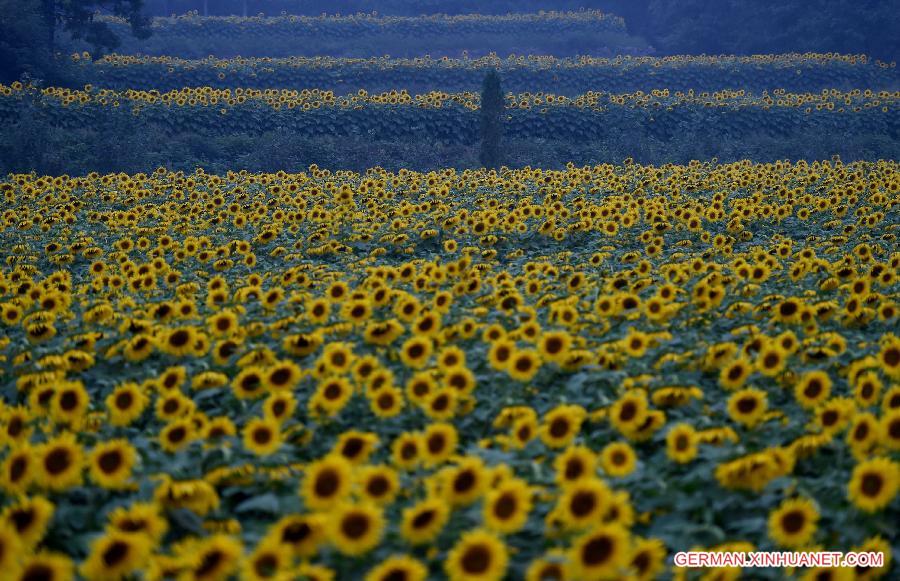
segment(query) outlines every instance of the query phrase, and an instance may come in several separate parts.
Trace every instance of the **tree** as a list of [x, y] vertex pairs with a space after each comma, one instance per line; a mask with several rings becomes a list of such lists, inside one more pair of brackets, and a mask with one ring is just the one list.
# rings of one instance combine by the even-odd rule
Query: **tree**
[[505, 108], [504, 99], [501, 87], [500, 77], [496, 70], [491, 70], [484, 78], [481, 96], [480, 123], [481, 135], [481, 147], [479, 160], [483, 167], [490, 168], [498, 168], [501, 164], [502, 119]]
[[37, 0], [0, 0], [0, 82], [7, 84], [19, 79], [26, 74], [31, 77], [47, 80], [51, 76], [52, 60], [46, 51], [35, 50], [35, 39], [39, 42], [47, 36], [46, 26], [40, 14]]
[[124, 18], [130, 23], [132, 33], [139, 39], [150, 37], [150, 18], [142, 13], [143, 0], [40, 0], [42, 14], [47, 30], [47, 48], [52, 55], [56, 51], [56, 31], [61, 26], [73, 39], [82, 40], [92, 45], [98, 54], [119, 47], [120, 40], [105, 22], [96, 21], [94, 17], [98, 10]]

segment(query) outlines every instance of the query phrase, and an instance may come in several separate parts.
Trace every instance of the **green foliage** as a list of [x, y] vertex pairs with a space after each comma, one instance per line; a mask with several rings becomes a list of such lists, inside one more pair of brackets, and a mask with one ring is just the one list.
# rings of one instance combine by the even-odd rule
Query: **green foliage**
[[311, 87], [346, 92], [364, 89], [370, 92], [387, 91], [400, 87], [419, 93], [435, 89], [451, 92], [479, 90], [486, 70], [495, 69], [502, 77], [505, 90], [516, 93], [543, 91], [566, 95], [575, 95], [600, 88], [612, 92], [630, 92], [664, 87], [672, 91], [712, 91], [724, 88], [741, 88], [754, 93], [782, 89], [791, 92], [818, 92], [826, 88], [844, 90], [865, 87], [876, 89], [900, 86], [900, 70], [862, 55], [792, 54], [745, 57], [725, 56], [577, 58], [538, 56], [464, 58], [460, 59], [418, 58], [338, 58], [325, 56], [276, 58], [192, 59], [123, 55], [114, 54], [97, 59], [78, 59], [80, 83], [119, 90], [136, 89], [167, 91], [189, 86], [209, 86], [215, 88], [268, 87], [307, 89]]
[[[210, 55], [225, 56], [262, 56], [331, 55], [370, 58], [374, 53], [401, 56], [419, 56], [425, 54], [459, 54], [463, 51], [518, 53], [527, 52], [576, 55], [582, 53], [585, 46], [607, 46], [619, 53], [640, 44], [626, 34], [622, 19], [597, 12], [574, 12], [568, 13], [445, 16], [440, 14], [402, 18], [371, 14], [305, 17], [298, 16], [206, 18], [194, 15], [154, 19], [152, 23], [153, 37], [145, 41], [130, 39], [124, 41], [121, 52], [132, 54], [171, 55], [192, 58], [205, 58]], [[105, 23], [123, 39], [128, 22], [121, 19], [102, 17], [97, 21]], [[72, 49], [81, 50], [83, 46], [76, 43]]]
[[482, 166], [489, 168], [498, 168], [502, 162], [501, 140], [502, 136], [502, 118], [505, 111], [505, 106], [503, 92], [501, 87], [499, 74], [494, 69], [485, 76], [481, 95], [480, 126], [481, 146], [479, 160]]

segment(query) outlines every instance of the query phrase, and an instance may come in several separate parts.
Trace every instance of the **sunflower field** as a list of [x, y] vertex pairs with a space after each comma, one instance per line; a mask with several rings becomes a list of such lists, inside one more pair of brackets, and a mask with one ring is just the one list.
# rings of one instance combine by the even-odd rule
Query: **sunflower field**
[[863, 550], [884, 552], [884, 567], [843, 570], [753, 570], [753, 579], [885, 579], [897, 576], [900, 470], [900, 167], [896, 161], [833, 161], [645, 166], [630, 162], [549, 170], [331, 171], [314, 166], [300, 173], [176, 172], [74, 176], [11, 174], [1, 182], [0, 250], [0, 490], [0, 575], [4, 579], [363, 579], [373, 581], [544, 579], [736, 579], [741, 571], [671, 568], [673, 552], [691, 550]]
[[301, 90], [313, 87], [335, 91], [388, 92], [398, 87], [425, 92], [437, 86], [451, 92], [478, 91], [485, 72], [493, 68], [502, 75], [504, 88], [514, 93], [548, 91], [572, 97], [601, 88], [607, 92], [624, 93], [645, 90], [649, 87], [666, 87], [673, 91], [717, 91], [723, 88], [737, 88], [756, 93], [781, 89], [792, 93], [818, 92], [824, 89], [852, 90], [861, 87], [897, 86], [900, 82], [896, 65], [869, 59], [866, 55], [819, 54], [815, 53], [742, 56], [698, 56], [690, 55], [663, 57], [632, 56], [560, 58], [544, 55], [498, 57], [493, 55], [477, 58], [392, 58], [388, 57], [344, 58], [326, 56], [273, 58], [220, 58], [186, 59], [168, 56], [113, 54], [92, 59], [90, 54], [74, 53], [71, 58], [79, 67], [85, 82], [94, 86], [121, 91], [137, 87], [165, 92], [191, 86], [208, 86], [218, 89], [277, 87]]
[[[257, 132], [285, 128], [298, 137], [363, 135], [375, 141], [394, 141], [411, 136], [446, 143], [470, 143], [478, 140], [480, 97], [476, 92], [452, 93], [434, 91], [414, 96], [404, 89], [370, 95], [365, 89], [342, 97], [326, 90], [184, 88], [167, 92], [130, 89], [122, 92], [88, 86], [83, 90], [54, 87], [40, 89], [18, 83], [11, 86], [0, 85], [0, 122], [12, 122], [34, 107], [56, 127], [71, 129], [91, 126], [121, 107], [133, 113], [132, 127], [152, 127], [173, 135], [193, 130], [224, 134]], [[881, 135], [896, 145], [900, 138], [900, 91], [827, 89], [817, 93], [788, 93], [780, 89], [756, 95], [740, 90], [702, 92], [657, 89], [623, 94], [591, 92], [573, 97], [541, 93], [506, 94], [505, 134], [510, 138], [585, 141], [632, 133], [645, 133], [657, 139], [668, 140], [689, 129], [718, 140], [749, 133], [783, 137], [802, 132]]]

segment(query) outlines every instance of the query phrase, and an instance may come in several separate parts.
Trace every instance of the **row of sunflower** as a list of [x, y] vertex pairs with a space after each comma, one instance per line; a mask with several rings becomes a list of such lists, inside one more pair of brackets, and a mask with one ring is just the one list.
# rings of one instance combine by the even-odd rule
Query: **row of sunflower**
[[896, 573], [900, 434], [900, 340], [898, 336], [900, 169], [896, 162], [832, 162], [573, 166], [563, 170], [332, 172], [315, 167], [298, 174], [170, 172], [76, 176], [13, 175], [0, 184], [5, 206], [0, 223], [0, 372], [0, 489], [0, 568], [4, 579], [260, 579], [568, 579], [737, 578], [737, 570], [694, 571], [671, 568], [671, 554], [684, 550], [820, 549], [881, 551], [886, 561], [879, 568], [755, 571], [759, 578], [878, 578]]
[[[10, 122], [34, 114], [63, 129], [83, 129], [107, 118], [130, 124], [136, 130], [146, 126], [172, 134], [190, 131], [259, 133], [284, 129], [297, 137], [340, 136], [366, 136], [371, 139], [392, 141], [413, 137], [451, 143], [471, 143], [477, 140], [479, 96], [473, 93], [451, 94], [437, 91], [415, 96], [403, 90], [371, 95], [364, 91], [340, 97], [329, 91], [190, 88], [167, 92], [129, 90], [122, 93], [88, 86], [83, 90], [56, 88], [37, 89], [16, 83], [0, 87], [0, 121]], [[796, 138], [797, 134], [830, 133], [879, 136], [891, 141], [900, 131], [900, 117], [895, 113], [900, 92], [825, 90], [817, 94], [766, 93], [754, 96], [742, 91], [672, 93], [663, 89], [625, 94], [589, 93], [575, 98], [543, 93], [508, 94], [504, 134], [515, 139], [547, 139], [579, 142], [605, 140], [611, 135], [628, 134], [667, 141], [690, 131], [716, 141], [746, 134]]]
[[206, 85], [220, 89], [259, 86], [272, 86], [301, 89], [312, 87], [347, 90], [389, 91], [398, 86], [424, 91], [439, 86], [453, 92], [479, 90], [486, 70], [497, 69], [506, 89], [517, 93], [545, 88], [572, 97], [601, 87], [613, 93], [627, 93], [653, 86], [668, 87], [673, 91], [714, 90], [724, 87], [740, 87], [753, 92], [779, 89], [799, 93], [835, 88], [850, 90], [857, 87], [891, 87], [897, 84], [897, 66], [869, 59], [864, 55], [821, 54], [817, 53], [743, 56], [690, 56], [644, 57], [639, 56], [558, 58], [551, 56], [510, 56], [504, 59], [494, 55], [476, 58], [344, 58], [327, 56], [271, 58], [223, 58], [185, 59], [174, 57], [112, 54], [93, 60], [88, 53], [72, 55], [85, 82], [120, 91], [138, 87], [167, 91], [189, 86]]

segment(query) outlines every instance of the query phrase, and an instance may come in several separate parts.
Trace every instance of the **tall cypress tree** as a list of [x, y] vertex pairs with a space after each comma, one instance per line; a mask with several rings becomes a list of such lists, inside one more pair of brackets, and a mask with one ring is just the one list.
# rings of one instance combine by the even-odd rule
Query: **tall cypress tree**
[[481, 123], [481, 147], [479, 160], [483, 167], [490, 168], [498, 168], [501, 164], [501, 157], [502, 120], [505, 107], [500, 81], [500, 77], [496, 70], [492, 70], [484, 77], [481, 99], [480, 119]]

